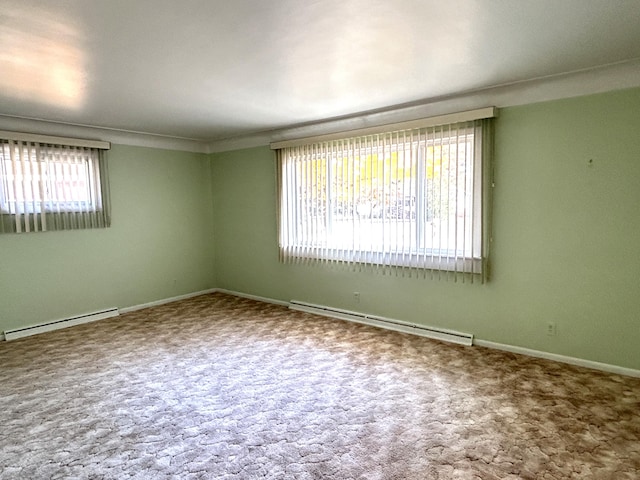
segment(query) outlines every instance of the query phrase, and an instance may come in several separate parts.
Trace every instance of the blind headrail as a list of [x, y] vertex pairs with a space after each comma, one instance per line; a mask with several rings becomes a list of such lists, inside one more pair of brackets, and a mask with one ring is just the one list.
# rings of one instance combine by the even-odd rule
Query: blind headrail
[[104, 150], [109, 150], [111, 146], [110, 142], [94, 140], [81, 139], [43, 135], [27, 133], [7, 131], [0, 130], [0, 140], [8, 140], [29, 142], [56, 145], [62, 145], [86, 148], [92, 148]]
[[283, 148], [300, 146], [309, 144], [382, 133], [431, 127], [440, 125], [444, 125], [496, 117], [498, 113], [497, 107], [484, 107], [484, 108], [448, 114], [391, 124], [383, 125], [328, 134], [274, 142], [270, 144], [270, 148], [275, 150]]

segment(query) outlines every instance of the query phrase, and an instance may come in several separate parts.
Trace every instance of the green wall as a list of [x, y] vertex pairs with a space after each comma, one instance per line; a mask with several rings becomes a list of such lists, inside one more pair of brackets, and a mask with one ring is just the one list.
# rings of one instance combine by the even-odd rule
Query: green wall
[[210, 163], [207, 155], [154, 149], [114, 145], [109, 154], [109, 162], [112, 204], [112, 227], [105, 229], [0, 235], [0, 330], [32, 325], [111, 307], [127, 307], [214, 287], [211, 221], [212, 217]]
[[[640, 257], [636, 248], [640, 241], [640, 88], [591, 96], [503, 109], [496, 123], [496, 186], [494, 198], [494, 242], [492, 248], [492, 278], [486, 285], [382, 275], [375, 272], [299, 265], [284, 265], [278, 262], [276, 218], [275, 157], [267, 147], [212, 154], [215, 246], [215, 269], [218, 287], [281, 300], [296, 299], [472, 333], [480, 339], [631, 368], [640, 369], [640, 296], [638, 292]], [[557, 336], [547, 336], [545, 324], [550, 321], [557, 323]], [[359, 304], [353, 300], [353, 291], [361, 292]]]
[[[640, 226], [640, 88], [598, 95], [503, 109], [496, 123], [496, 182], [493, 225], [492, 279], [485, 285], [377, 274], [368, 270], [281, 264], [278, 260], [276, 221], [275, 159], [268, 146], [209, 155], [115, 145], [109, 154], [113, 221], [111, 229], [0, 236], [0, 330], [31, 325], [114, 306], [122, 308], [216, 287], [287, 301], [295, 299], [473, 333], [479, 339], [632, 368], [640, 370], [640, 298], [638, 294]], [[548, 321], [557, 322], [557, 336], [545, 334]], [[353, 291], [360, 292], [360, 304], [353, 300]]]

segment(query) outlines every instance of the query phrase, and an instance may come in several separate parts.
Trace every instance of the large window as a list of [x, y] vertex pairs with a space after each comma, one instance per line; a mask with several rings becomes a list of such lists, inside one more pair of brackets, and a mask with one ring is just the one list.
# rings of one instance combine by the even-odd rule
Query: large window
[[319, 261], [355, 263], [426, 270], [443, 270], [473, 274], [483, 274], [486, 257], [486, 172], [488, 138], [487, 133], [488, 120], [478, 119], [459, 123], [401, 130], [287, 146], [279, 149], [280, 181], [280, 248], [284, 261]]
[[107, 176], [102, 142], [96, 142], [101, 149], [81, 141], [76, 145], [31, 141], [28, 135], [17, 134], [10, 138], [0, 140], [0, 232], [23, 232], [102, 227], [109, 225]]

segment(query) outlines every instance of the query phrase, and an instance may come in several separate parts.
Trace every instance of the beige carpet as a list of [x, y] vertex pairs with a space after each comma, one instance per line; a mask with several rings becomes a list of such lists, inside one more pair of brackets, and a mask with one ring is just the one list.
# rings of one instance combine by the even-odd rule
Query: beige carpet
[[121, 317], [0, 344], [0, 479], [106, 478], [175, 479], [539, 479], [640, 479], [640, 380], [588, 370], [476, 347], [463, 347], [292, 311], [285, 308], [216, 293], [128, 314]]

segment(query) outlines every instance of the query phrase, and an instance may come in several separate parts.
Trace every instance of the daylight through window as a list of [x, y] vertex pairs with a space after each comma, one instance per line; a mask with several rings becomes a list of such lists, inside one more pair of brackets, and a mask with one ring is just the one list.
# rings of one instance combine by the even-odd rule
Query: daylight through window
[[486, 252], [486, 181], [489, 120], [479, 119], [459, 123], [393, 131], [279, 148], [280, 206], [280, 248], [283, 261], [318, 261], [369, 264], [379, 267], [402, 267], [421, 271], [444, 270], [466, 274], [482, 274], [485, 268]]
[[65, 145], [23, 140], [19, 139], [0, 140], [0, 233], [13, 232], [17, 233], [39, 231], [104, 227], [109, 225], [108, 191], [106, 165], [101, 148], [81, 145]]

